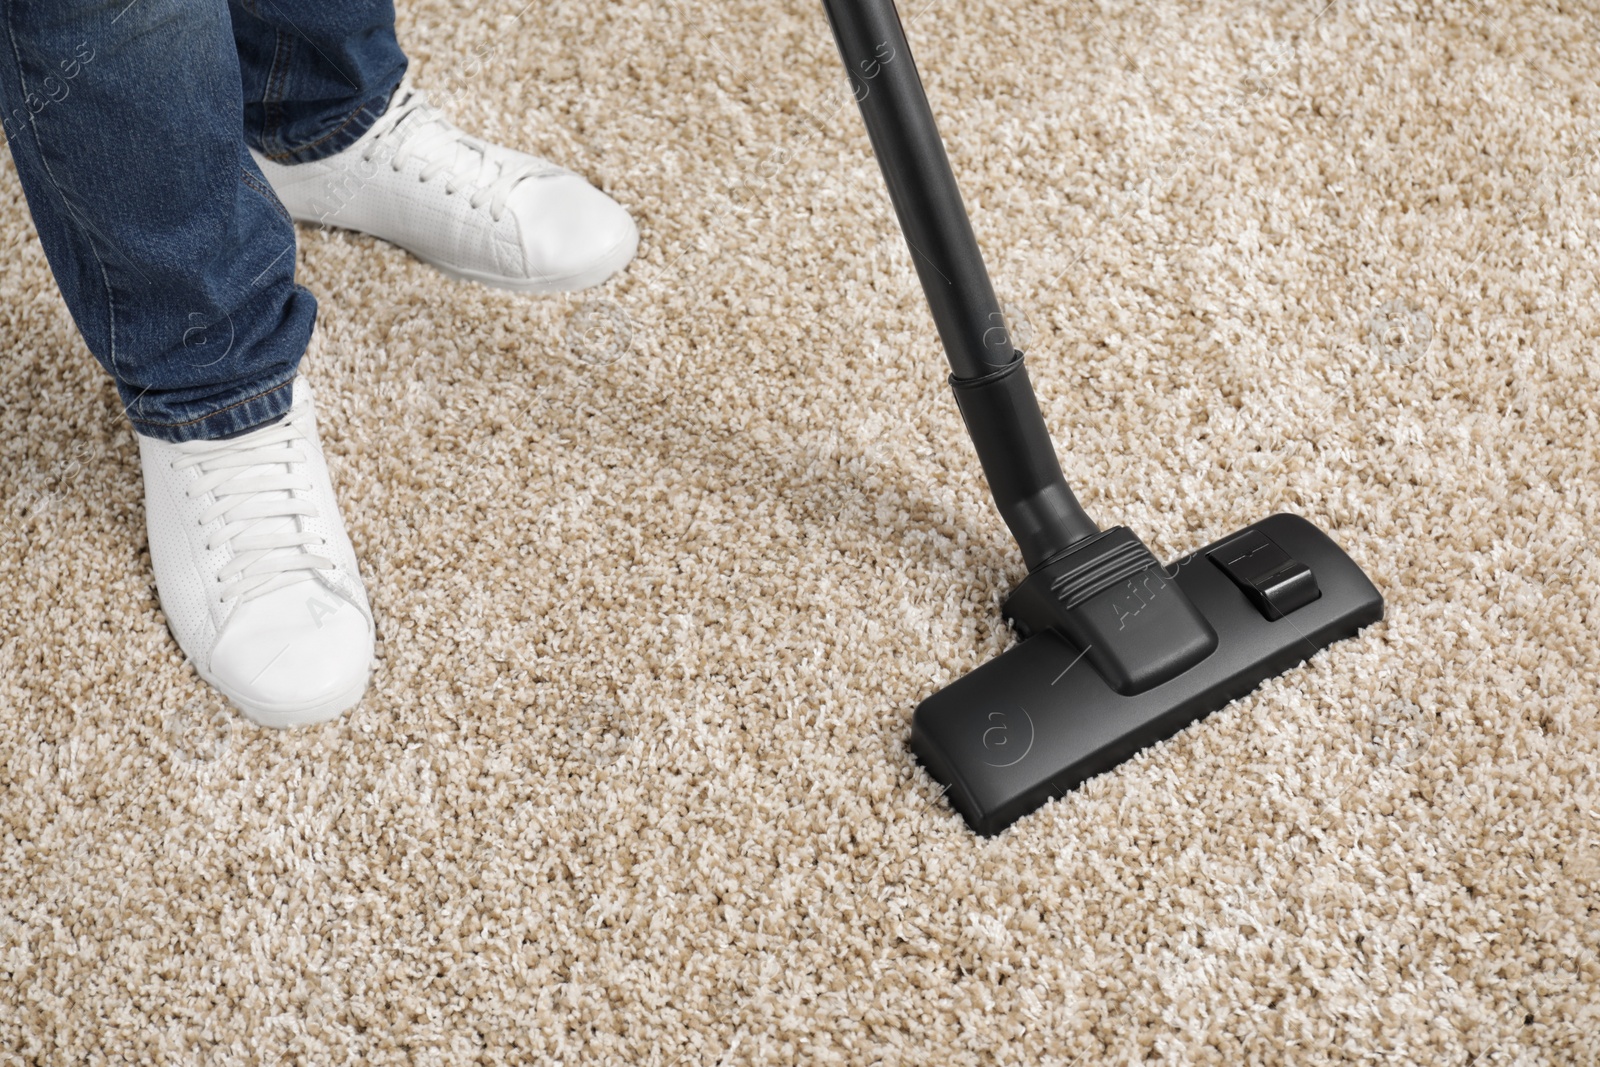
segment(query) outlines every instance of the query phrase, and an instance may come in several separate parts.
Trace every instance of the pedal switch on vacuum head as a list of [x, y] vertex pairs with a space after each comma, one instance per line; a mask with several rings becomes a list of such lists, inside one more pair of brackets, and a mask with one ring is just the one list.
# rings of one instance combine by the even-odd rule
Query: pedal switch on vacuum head
[[1209, 553], [1209, 558], [1240, 588], [1267, 620], [1275, 620], [1318, 599], [1322, 595], [1314, 573], [1304, 564], [1293, 558], [1261, 531], [1251, 529]]

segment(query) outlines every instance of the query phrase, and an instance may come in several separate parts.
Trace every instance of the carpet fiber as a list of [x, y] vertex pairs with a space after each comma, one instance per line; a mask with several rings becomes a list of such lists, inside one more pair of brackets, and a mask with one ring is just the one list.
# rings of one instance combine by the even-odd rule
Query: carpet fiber
[[166, 632], [151, 583], [134, 440], [54, 288], [8, 160], [0, 173], [0, 500], [0, 704], [0, 1063], [248, 1064], [1272, 1063], [1593, 1064], [1600, 1058], [1600, 832], [1597, 828], [1600, 462], [1600, 13], [1592, 4], [908, 1], [902, 10], [964, 191], [1074, 486], [1102, 524], [1131, 524], [1167, 559], [1280, 509], [1327, 527], [1387, 595], [1388, 619], [988, 841], [972, 837], [906, 749], [915, 702], [1008, 646], [997, 603], [1022, 570], [966, 444], [934, 336], [819, 6], [809, 0], [487, 3], [417, 0], [400, 12], [415, 71], [469, 127], [581, 169], [637, 214], [641, 259], [601, 291], [524, 298], [451, 283], [403, 253], [349, 233], [301, 229], [301, 280], [322, 297], [320, 338], [309, 360], [335, 478], [378, 615], [381, 665], [366, 701], [339, 724], [284, 734], [252, 728], [200, 682]]

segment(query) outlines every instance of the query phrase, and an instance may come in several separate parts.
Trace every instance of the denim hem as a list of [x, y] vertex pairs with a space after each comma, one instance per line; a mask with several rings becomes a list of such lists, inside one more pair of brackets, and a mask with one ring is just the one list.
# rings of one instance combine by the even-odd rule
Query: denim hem
[[172, 442], [196, 440], [214, 440], [243, 433], [275, 421], [287, 413], [291, 406], [294, 375], [289, 378], [252, 395], [196, 418], [179, 423], [159, 423], [135, 418], [129, 410], [129, 418], [136, 432], [144, 436]]
[[363, 136], [387, 110], [404, 74], [403, 69], [380, 94], [366, 100], [346, 115], [342, 121], [329, 132], [306, 144], [264, 154], [273, 162], [286, 165], [312, 162], [330, 157], [348, 148]]

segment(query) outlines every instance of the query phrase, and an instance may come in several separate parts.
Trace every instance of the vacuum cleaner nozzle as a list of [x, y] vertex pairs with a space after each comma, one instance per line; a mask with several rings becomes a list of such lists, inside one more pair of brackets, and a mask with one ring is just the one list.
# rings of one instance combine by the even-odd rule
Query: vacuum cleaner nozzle
[[1383, 616], [1383, 599], [1361, 570], [1328, 536], [1300, 517], [1279, 513], [1162, 568], [1132, 533], [1120, 527], [1099, 535], [1031, 573], [1008, 598], [1006, 611], [1026, 640], [920, 703], [913, 717], [912, 748], [975, 832], [994, 835], [1033, 809], [1131, 757]]

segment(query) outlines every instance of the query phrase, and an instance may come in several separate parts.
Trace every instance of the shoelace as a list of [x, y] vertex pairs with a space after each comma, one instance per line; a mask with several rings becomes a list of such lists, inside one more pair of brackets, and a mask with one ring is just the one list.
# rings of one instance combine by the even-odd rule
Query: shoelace
[[444, 174], [447, 195], [470, 190], [469, 204], [476, 210], [487, 204], [491, 216], [497, 223], [503, 216], [509, 197], [521, 181], [566, 173], [563, 168], [535, 156], [525, 160], [507, 157], [505, 152], [457, 128], [439, 109], [428, 103], [425, 92], [403, 84], [385, 114], [373, 125], [371, 138], [361, 157], [368, 163], [381, 154], [390, 154], [389, 165], [397, 172], [414, 156], [428, 160], [417, 177], [425, 182]]
[[211, 493], [216, 501], [199, 516], [202, 526], [224, 517], [228, 522], [208, 540], [207, 549], [214, 551], [229, 543], [235, 557], [218, 572], [219, 603], [235, 596], [247, 601], [312, 576], [310, 572], [335, 568], [334, 561], [306, 550], [327, 543], [319, 534], [300, 531], [296, 516], [314, 517], [318, 512], [312, 503], [295, 495], [312, 489], [310, 476], [297, 468], [307, 460], [306, 450], [310, 445], [292, 412], [282, 423], [240, 439], [182, 445], [189, 454], [172, 462], [175, 470], [198, 466], [202, 473], [186, 490], [192, 499]]

